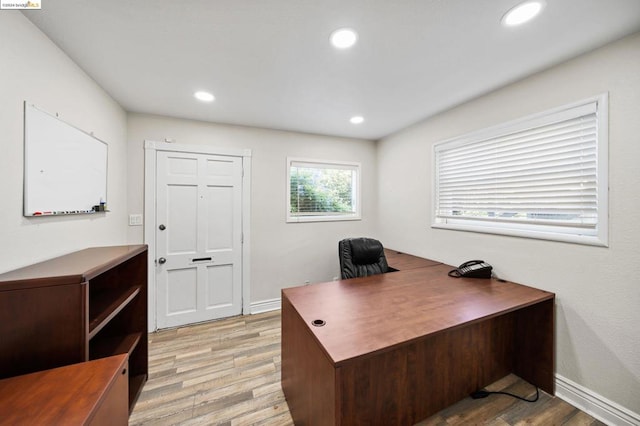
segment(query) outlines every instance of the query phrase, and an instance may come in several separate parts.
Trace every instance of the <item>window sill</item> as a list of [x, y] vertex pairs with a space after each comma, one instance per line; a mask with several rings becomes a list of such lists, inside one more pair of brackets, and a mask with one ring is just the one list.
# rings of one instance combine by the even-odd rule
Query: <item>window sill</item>
[[351, 215], [349, 216], [309, 216], [291, 217], [287, 217], [286, 222], [289, 223], [295, 223], [318, 222], [324, 222], [347, 221], [351, 221], [362, 220], [361, 215]]
[[501, 235], [524, 238], [545, 240], [595, 246], [604, 247], [608, 247], [607, 237], [603, 235], [592, 235], [576, 234], [553, 232], [541, 230], [523, 229], [518, 229], [509, 227], [491, 226], [476, 224], [446, 223], [432, 223], [431, 227], [434, 228], [461, 231]]

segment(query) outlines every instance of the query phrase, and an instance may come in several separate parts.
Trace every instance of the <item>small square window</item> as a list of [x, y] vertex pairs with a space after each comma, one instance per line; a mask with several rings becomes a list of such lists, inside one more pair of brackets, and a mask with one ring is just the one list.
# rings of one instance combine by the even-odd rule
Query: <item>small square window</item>
[[359, 185], [360, 165], [356, 163], [311, 160], [287, 158], [288, 183], [287, 192], [287, 222], [302, 222], [348, 220], [361, 220], [359, 194]]

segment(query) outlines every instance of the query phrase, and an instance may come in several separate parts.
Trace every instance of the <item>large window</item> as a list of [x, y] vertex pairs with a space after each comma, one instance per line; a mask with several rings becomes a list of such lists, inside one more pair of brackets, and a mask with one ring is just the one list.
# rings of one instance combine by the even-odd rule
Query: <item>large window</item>
[[608, 189], [607, 185], [608, 141], [607, 95], [594, 98], [434, 145], [434, 214], [433, 227], [502, 234], [607, 246]]
[[321, 221], [340, 220], [353, 220], [360, 219], [359, 186], [360, 165], [356, 163], [334, 162], [287, 158], [288, 179], [287, 198], [288, 203], [287, 222]]

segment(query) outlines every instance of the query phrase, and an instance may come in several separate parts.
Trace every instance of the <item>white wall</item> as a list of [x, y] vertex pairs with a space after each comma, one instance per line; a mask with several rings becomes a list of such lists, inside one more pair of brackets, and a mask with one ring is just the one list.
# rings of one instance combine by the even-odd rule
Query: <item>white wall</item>
[[[143, 213], [144, 140], [163, 141], [167, 138], [175, 139], [175, 143], [189, 145], [205, 145], [222, 148], [252, 149], [251, 228], [251, 292], [251, 303], [280, 298], [280, 289], [303, 284], [307, 279], [310, 283], [327, 281], [339, 274], [337, 243], [343, 237], [373, 235], [377, 221], [376, 202], [376, 148], [374, 142], [355, 139], [338, 138], [237, 126], [223, 125], [141, 114], [130, 114], [128, 122], [129, 158], [129, 205], [131, 213]], [[286, 156], [361, 162], [362, 220], [356, 221], [306, 223], [286, 223]], [[142, 227], [129, 227], [129, 241], [137, 243], [143, 241]]]
[[[380, 237], [391, 247], [451, 264], [459, 264], [466, 260], [480, 258], [492, 263], [498, 276], [557, 293], [556, 319], [557, 373], [635, 412], [640, 413], [640, 82], [640, 37], [639, 33], [489, 94], [419, 123], [378, 142], [378, 169]], [[435, 229], [430, 228], [432, 217], [432, 145], [439, 141], [596, 95], [608, 91], [610, 95], [609, 175], [610, 195], [610, 240], [607, 248]]]
[[[126, 112], [29, 21], [18, 11], [3, 10], [0, 14], [0, 131], [1, 136], [0, 172], [0, 272], [9, 270], [90, 246], [126, 244]], [[93, 131], [96, 137], [109, 144], [108, 195], [108, 207], [113, 211], [104, 215], [30, 218], [23, 217], [23, 104], [25, 100], [51, 113], [60, 113], [60, 118], [86, 131]]]

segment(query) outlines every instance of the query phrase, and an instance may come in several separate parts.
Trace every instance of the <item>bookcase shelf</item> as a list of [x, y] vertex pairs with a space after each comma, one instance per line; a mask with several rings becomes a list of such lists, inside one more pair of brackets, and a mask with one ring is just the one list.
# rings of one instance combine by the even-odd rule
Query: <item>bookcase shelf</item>
[[110, 356], [114, 354], [131, 354], [136, 347], [140, 340], [142, 333], [133, 333], [123, 336], [114, 336], [101, 339], [94, 339], [90, 347], [89, 359], [93, 360]]
[[117, 315], [137, 296], [140, 291], [140, 285], [126, 289], [125, 293], [119, 293], [113, 294], [105, 292], [94, 295], [90, 295], [90, 304], [89, 338], [92, 338]]
[[0, 275], [0, 347], [0, 379], [120, 354], [128, 354], [129, 376], [129, 411], [133, 407], [148, 376], [147, 301], [147, 275], [148, 253], [146, 244], [125, 246], [95, 247], [75, 252]]

